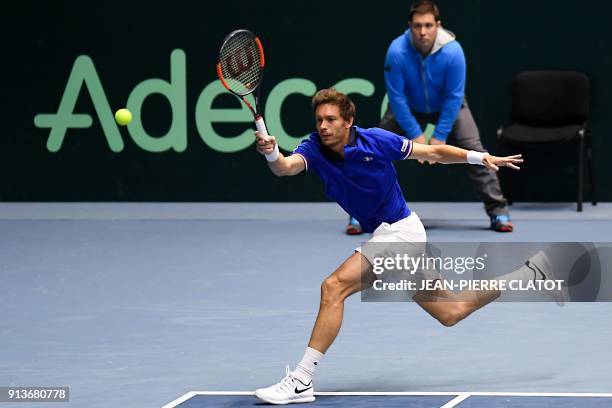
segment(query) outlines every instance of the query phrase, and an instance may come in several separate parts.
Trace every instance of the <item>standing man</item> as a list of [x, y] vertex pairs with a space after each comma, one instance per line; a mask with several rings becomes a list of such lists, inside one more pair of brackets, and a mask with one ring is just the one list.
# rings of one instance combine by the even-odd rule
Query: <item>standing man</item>
[[[307, 171], [316, 173], [323, 183], [328, 197], [336, 202], [347, 212], [356, 216], [366, 232], [374, 233], [369, 243], [396, 243], [417, 249], [426, 242], [426, 233], [418, 216], [408, 208], [399, 185], [393, 162], [408, 159], [426, 160], [444, 163], [469, 163], [496, 171], [502, 166], [517, 169], [522, 160], [519, 156], [497, 157], [442, 144], [432, 146], [414, 143], [406, 138], [378, 128], [365, 129], [353, 125], [355, 106], [347, 96], [332, 89], [324, 89], [314, 94], [313, 105], [317, 130], [301, 143], [289, 157], [280, 153], [274, 137], [256, 134], [256, 149], [266, 156], [270, 170], [277, 176], [292, 176]], [[344, 300], [352, 294], [371, 287], [376, 279], [372, 266], [376, 263], [365, 245], [347, 258], [322, 284], [319, 311], [304, 356], [293, 372], [287, 369], [285, 377], [278, 384], [256, 390], [255, 396], [265, 402], [276, 404], [311, 402], [315, 400], [312, 380], [315, 369], [338, 334], [343, 318]], [[499, 296], [499, 290], [453, 292], [441, 289], [430, 291], [418, 290], [411, 298], [428, 313], [446, 326], [452, 326]], [[503, 277], [528, 281], [550, 279], [544, 256], [531, 257], [526, 265]], [[433, 274], [427, 277], [435, 282], [439, 275]]]
[[[465, 98], [464, 92], [466, 75], [466, 64], [463, 50], [453, 34], [441, 27], [439, 8], [432, 2], [423, 0], [412, 4], [409, 14], [409, 29], [393, 41], [388, 49], [385, 64], [385, 82], [389, 100], [389, 106], [379, 127], [407, 137], [416, 143], [434, 145], [448, 144], [469, 150], [484, 151], [476, 125]], [[466, 166], [468, 174], [483, 201], [486, 212], [490, 218], [492, 229], [499, 232], [513, 232], [513, 226], [510, 220], [506, 200], [503, 195], [497, 175], [488, 168], [480, 166]], [[352, 234], [360, 233], [361, 229], [357, 221], [352, 218], [345, 232]], [[424, 133], [427, 124], [436, 125], [433, 135], [428, 142]]]

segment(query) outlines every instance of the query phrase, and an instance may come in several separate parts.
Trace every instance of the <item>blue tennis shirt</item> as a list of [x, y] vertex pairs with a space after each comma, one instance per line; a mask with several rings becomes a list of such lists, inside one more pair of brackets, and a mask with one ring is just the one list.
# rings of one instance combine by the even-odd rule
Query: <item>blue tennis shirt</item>
[[324, 184], [326, 195], [337, 203], [348, 213], [357, 219], [365, 232], [373, 232], [382, 222], [393, 223], [409, 216], [411, 212], [407, 205], [397, 179], [397, 173], [391, 161], [407, 159], [412, 150], [412, 141], [388, 131], [378, 128], [364, 129], [356, 126], [352, 128], [354, 139], [344, 146], [344, 159], [321, 143], [319, 134], [314, 132], [293, 151], [305, 159], [307, 171], [312, 171], [317, 174]]

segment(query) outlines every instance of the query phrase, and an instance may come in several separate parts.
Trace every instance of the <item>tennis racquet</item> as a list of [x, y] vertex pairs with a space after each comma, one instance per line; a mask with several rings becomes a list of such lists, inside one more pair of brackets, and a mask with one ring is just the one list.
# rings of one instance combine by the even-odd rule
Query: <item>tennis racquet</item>
[[[219, 79], [225, 88], [243, 101], [253, 114], [257, 130], [264, 136], [268, 135], [264, 120], [259, 109], [260, 86], [263, 76], [265, 61], [263, 47], [259, 38], [249, 30], [239, 29], [228, 34], [224, 39], [219, 51], [219, 55], [216, 68]], [[255, 108], [247, 101], [246, 96], [254, 93]]]

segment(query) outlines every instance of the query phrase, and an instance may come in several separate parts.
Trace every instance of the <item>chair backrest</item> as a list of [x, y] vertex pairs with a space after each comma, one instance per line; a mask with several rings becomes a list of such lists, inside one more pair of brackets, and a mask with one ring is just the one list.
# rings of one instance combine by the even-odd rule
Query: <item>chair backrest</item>
[[589, 102], [590, 84], [587, 76], [581, 72], [569, 71], [524, 71], [515, 76], [512, 85], [512, 122], [536, 126], [562, 126], [572, 124], [581, 124], [587, 121], [589, 110]]

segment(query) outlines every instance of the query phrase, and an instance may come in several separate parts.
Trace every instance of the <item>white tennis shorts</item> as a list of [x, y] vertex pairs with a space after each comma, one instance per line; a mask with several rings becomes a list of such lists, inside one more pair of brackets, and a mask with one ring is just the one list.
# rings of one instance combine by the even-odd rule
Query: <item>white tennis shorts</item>
[[[368, 243], [413, 243], [416, 250], [424, 250], [427, 238], [425, 229], [419, 217], [414, 211], [409, 216], [396, 222], [391, 224], [383, 222], [373, 233], [371, 239], [363, 246], [366, 247]], [[372, 264], [373, 260], [370, 253], [362, 247], [359, 247], [355, 250], [359, 252]]]
[[[424, 256], [427, 251], [426, 243], [427, 238], [425, 229], [418, 215], [414, 211], [409, 216], [392, 224], [386, 223], [382, 223], [373, 233], [371, 239], [355, 250], [362, 254], [372, 266], [376, 265], [376, 259], [385, 258], [394, 258], [398, 256], [403, 257], [407, 256], [416, 258]], [[413, 272], [411, 278], [417, 280], [428, 279], [433, 280], [441, 278], [439, 274], [436, 270], [419, 269]], [[400, 279], [404, 274], [399, 274], [395, 273], [393, 279]]]

